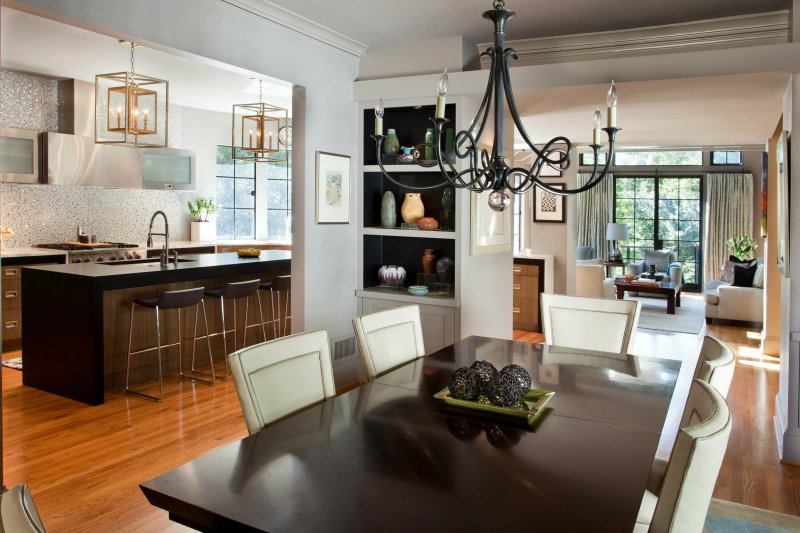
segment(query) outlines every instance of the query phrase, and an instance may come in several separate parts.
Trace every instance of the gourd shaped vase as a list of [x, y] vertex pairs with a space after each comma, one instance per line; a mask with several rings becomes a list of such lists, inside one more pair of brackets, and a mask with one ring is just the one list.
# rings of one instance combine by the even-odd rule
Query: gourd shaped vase
[[383, 143], [383, 149], [385, 154], [390, 155], [394, 155], [398, 154], [400, 149], [400, 145], [399, 140], [394, 129], [389, 129]]
[[394, 195], [391, 191], [386, 191], [382, 197], [381, 208], [381, 225], [385, 228], [394, 228], [396, 225], [397, 214], [396, 203]]
[[424, 206], [422, 202], [420, 193], [406, 193], [404, 201], [401, 208], [401, 213], [403, 221], [409, 224], [413, 224], [423, 217], [425, 213]]

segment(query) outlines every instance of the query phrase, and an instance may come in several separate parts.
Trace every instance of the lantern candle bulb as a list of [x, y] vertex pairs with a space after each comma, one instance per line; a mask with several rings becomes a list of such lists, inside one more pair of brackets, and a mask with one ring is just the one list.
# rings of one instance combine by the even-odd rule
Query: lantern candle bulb
[[616, 119], [617, 103], [618, 99], [617, 92], [614, 81], [612, 80], [610, 89], [609, 89], [607, 97], [608, 111], [608, 128], [616, 128]]
[[437, 85], [437, 95], [435, 117], [438, 118], [444, 118], [445, 114], [446, 95], [448, 87], [448, 80], [447, 69], [445, 69]]
[[379, 99], [378, 105], [375, 109], [375, 135], [378, 136], [383, 135], [383, 118], [384, 112], [382, 99]]
[[269, 149], [272, 150], [273, 146], [273, 134], [270, 130], [269, 135]]
[[148, 128], [148, 123], [149, 111], [150, 110], [146, 109], [144, 111], [144, 129], [147, 130]]
[[116, 114], [117, 128], [120, 128], [121, 126], [121, 111], [122, 111], [121, 107], [118, 106], [116, 109]]
[[599, 108], [594, 112], [594, 117], [593, 117], [595, 125], [593, 132], [593, 145], [600, 145], [600, 126], [602, 118]]
[[252, 130], [249, 130], [249, 148], [252, 148], [253, 146], [253, 134]]

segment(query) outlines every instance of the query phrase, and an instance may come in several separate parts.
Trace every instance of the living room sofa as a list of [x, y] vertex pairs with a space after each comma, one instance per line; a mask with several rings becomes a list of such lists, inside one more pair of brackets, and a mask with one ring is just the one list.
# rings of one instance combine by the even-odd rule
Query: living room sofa
[[655, 273], [663, 276], [677, 285], [681, 285], [683, 278], [682, 267], [681, 263], [677, 262], [675, 253], [669, 250], [647, 250], [644, 254], [644, 259], [636, 262], [632, 262], [627, 265], [626, 270], [627, 274], [638, 276], [649, 272], [650, 265], [655, 265]]
[[710, 282], [704, 291], [706, 323], [711, 324], [715, 319], [755, 323], [763, 323], [764, 296], [763, 285], [763, 267], [762, 272], [756, 276], [761, 278], [754, 280], [754, 286], [748, 287], [734, 286], [728, 282], [717, 280]]

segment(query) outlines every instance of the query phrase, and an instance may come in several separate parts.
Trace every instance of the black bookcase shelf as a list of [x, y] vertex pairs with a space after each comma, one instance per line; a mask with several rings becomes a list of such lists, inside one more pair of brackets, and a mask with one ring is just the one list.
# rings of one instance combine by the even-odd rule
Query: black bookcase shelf
[[[378, 271], [382, 265], [393, 265], [402, 266], [406, 271], [406, 277], [405, 286], [416, 284], [417, 274], [423, 272], [422, 265], [422, 258], [424, 250], [429, 248], [434, 250], [437, 260], [445, 256], [455, 259], [455, 240], [428, 238], [410, 238], [399, 236], [363, 235], [363, 288], [380, 286]], [[455, 268], [460, 267], [456, 261]]]
[[[387, 179], [380, 172], [365, 172], [364, 176], [363, 193], [363, 227], [381, 227], [381, 204], [384, 193], [389, 190], [394, 194], [396, 205], [396, 222], [398, 229], [402, 222], [401, 209], [405, 194], [409, 192], [420, 192], [422, 201], [425, 208], [425, 216], [434, 218], [439, 222], [440, 230], [454, 230], [456, 221], [456, 212], [451, 213], [450, 220], [446, 222], [442, 202], [442, 197], [446, 187], [419, 191], [415, 191], [395, 184]], [[428, 186], [440, 183], [442, 178], [437, 174], [421, 172], [406, 172], [395, 175], [405, 183], [415, 186]]]
[[[395, 107], [385, 108], [383, 122], [383, 135], [387, 134], [389, 129], [395, 129], [400, 146], [415, 146], [424, 142], [426, 129], [435, 127], [429, 119], [435, 115], [435, 105]], [[374, 133], [375, 121], [374, 108], [364, 110], [364, 156], [363, 165], [377, 165], [375, 142], [370, 136]], [[455, 128], [456, 108], [455, 104], [446, 104], [444, 117], [452, 121], [445, 126]]]

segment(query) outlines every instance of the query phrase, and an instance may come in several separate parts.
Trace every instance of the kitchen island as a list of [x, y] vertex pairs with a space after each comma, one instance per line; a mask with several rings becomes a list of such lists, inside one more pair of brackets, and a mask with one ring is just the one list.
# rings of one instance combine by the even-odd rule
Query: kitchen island
[[[255, 258], [240, 258], [234, 253], [181, 256], [178, 263], [162, 267], [158, 261], [133, 263], [120, 262], [106, 264], [88, 263], [26, 267], [22, 269], [23, 319], [26, 330], [23, 339], [23, 384], [93, 405], [103, 404], [105, 389], [122, 385], [124, 379], [132, 298], [156, 297], [163, 291], [196, 287], [217, 288], [228, 282], [259, 278], [265, 280], [277, 275], [290, 274], [291, 252], [270, 250]], [[137, 309], [133, 350], [156, 345], [153, 314]], [[133, 383], [156, 376], [156, 351], [136, 358], [130, 377]], [[174, 342], [177, 335], [177, 311], [168, 311], [162, 319], [162, 340], [164, 344]], [[184, 310], [182, 338], [185, 358], [191, 353], [193, 310]], [[211, 332], [220, 332], [219, 303], [207, 299], [208, 321]], [[177, 347], [162, 350], [165, 356], [165, 373], [177, 369]], [[248, 328], [250, 343], [262, 339], [260, 328]], [[258, 310], [253, 298], [248, 323], [257, 324]], [[207, 360], [206, 342], [197, 342], [198, 354], [201, 361]], [[238, 317], [239, 348], [241, 344], [244, 313], [240, 309]], [[211, 347], [218, 361], [222, 353], [220, 337]], [[265, 303], [265, 319], [271, 319], [268, 297]], [[204, 334], [201, 315], [197, 333]]]

